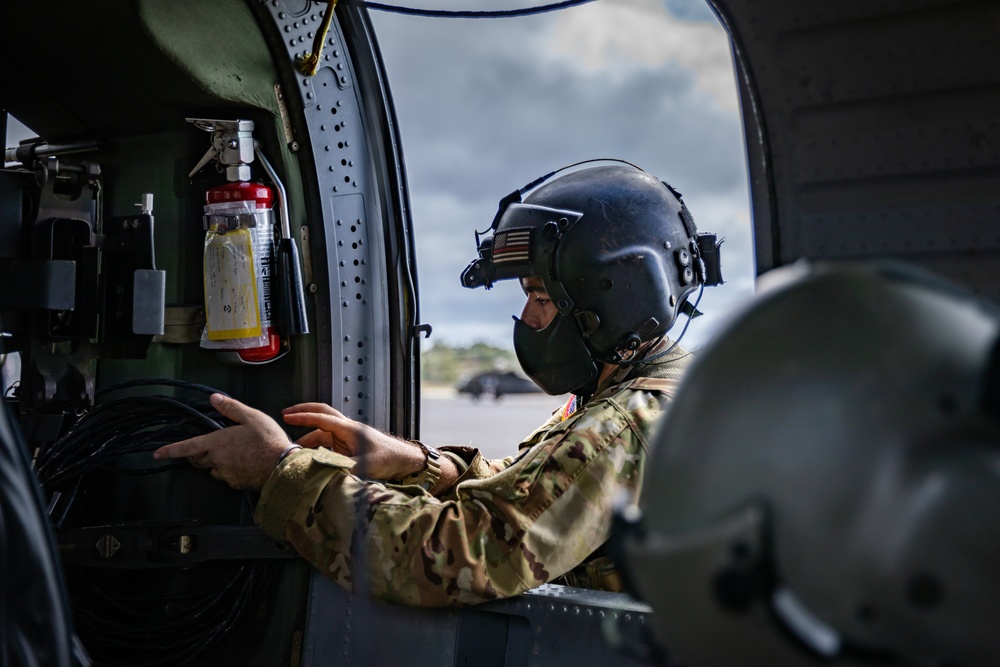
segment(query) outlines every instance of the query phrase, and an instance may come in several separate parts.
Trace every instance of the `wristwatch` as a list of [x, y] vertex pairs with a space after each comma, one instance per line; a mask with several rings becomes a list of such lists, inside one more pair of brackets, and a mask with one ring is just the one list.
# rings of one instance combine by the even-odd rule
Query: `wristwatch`
[[399, 483], [405, 485], [415, 485], [429, 491], [435, 487], [440, 479], [442, 474], [440, 461], [441, 455], [438, 450], [423, 443], [418, 441], [411, 443], [418, 446], [424, 451], [425, 457], [424, 467], [419, 471], [400, 479]]

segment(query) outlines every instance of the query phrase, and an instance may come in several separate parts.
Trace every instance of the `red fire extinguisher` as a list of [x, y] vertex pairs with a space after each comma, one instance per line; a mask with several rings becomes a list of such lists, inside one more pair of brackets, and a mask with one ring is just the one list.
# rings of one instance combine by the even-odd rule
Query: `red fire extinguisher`
[[282, 340], [275, 329], [272, 296], [274, 276], [274, 193], [271, 187], [250, 181], [250, 164], [254, 155], [252, 121], [188, 119], [201, 129], [212, 132], [212, 146], [192, 172], [192, 176], [213, 158], [225, 167], [228, 183], [207, 189], [204, 212], [205, 231], [204, 274], [206, 326], [202, 336], [202, 347], [219, 351], [225, 357], [234, 352], [243, 363], [265, 363], [282, 355]]
[[[254, 225], [248, 228], [253, 260], [247, 259], [248, 266], [252, 266], [255, 274], [252, 278], [258, 292], [256, 299], [247, 298], [247, 306], [257, 305], [257, 316], [253, 317], [253, 308], [248, 306], [245, 330], [239, 332], [229, 331], [237, 340], [257, 336], [263, 344], [255, 346], [243, 346], [236, 348], [237, 355], [244, 361], [250, 363], [261, 363], [277, 358], [281, 352], [281, 339], [275, 330], [272, 293], [274, 274], [274, 217], [273, 210], [274, 196], [272, 188], [262, 184], [245, 181], [235, 181], [211, 188], [206, 193], [206, 218], [213, 219], [212, 210], [232, 210], [234, 204], [252, 205], [254, 212]], [[227, 260], [212, 258], [214, 270], [224, 270], [232, 264], [232, 257]], [[206, 291], [209, 283], [209, 261], [206, 257]], [[230, 243], [226, 243], [221, 251], [231, 255]], [[221, 306], [224, 313], [227, 305], [218, 303], [213, 305], [216, 312]], [[211, 337], [217, 333], [210, 328], [207, 335]], [[234, 313], [239, 304], [229, 304]]]

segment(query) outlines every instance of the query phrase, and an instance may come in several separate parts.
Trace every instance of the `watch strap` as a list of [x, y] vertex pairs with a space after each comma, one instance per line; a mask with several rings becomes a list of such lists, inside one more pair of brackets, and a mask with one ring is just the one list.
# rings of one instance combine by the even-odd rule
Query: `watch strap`
[[441, 453], [436, 449], [418, 441], [412, 442], [421, 448], [424, 452], [425, 457], [424, 466], [420, 471], [399, 479], [399, 483], [405, 485], [416, 485], [428, 491], [432, 490], [436, 486], [442, 475], [442, 470], [440, 461]]

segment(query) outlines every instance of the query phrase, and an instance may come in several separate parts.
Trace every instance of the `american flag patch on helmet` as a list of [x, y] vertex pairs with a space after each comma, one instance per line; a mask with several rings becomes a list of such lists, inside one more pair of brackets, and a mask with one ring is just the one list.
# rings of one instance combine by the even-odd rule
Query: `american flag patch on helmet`
[[530, 246], [531, 228], [515, 229], [494, 233], [492, 248], [492, 260], [494, 264], [508, 263], [512, 262], [525, 263], [530, 262]]

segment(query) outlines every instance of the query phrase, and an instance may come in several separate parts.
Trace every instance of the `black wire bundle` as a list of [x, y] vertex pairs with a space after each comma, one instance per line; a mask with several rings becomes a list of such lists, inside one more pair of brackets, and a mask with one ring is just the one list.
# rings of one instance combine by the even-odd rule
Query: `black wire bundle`
[[[186, 665], [203, 655], [230, 632], [261, 591], [272, 570], [261, 561], [242, 561], [234, 563], [209, 563], [187, 568], [133, 569], [75, 567], [70, 578], [76, 627], [89, 652], [103, 665]], [[189, 464], [183, 461], [169, 464], [157, 463], [146, 469], [121, 469], [116, 466], [122, 456], [152, 451], [160, 446], [224, 428], [232, 423], [212, 408], [208, 400], [213, 388], [174, 380], [155, 380], [124, 383], [105, 388], [99, 395], [126, 388], [154, 385], [176, 386], [200, 394], [196, 399], [158, 395], [130, 396], [100, 404], [83, 415], [64, 436], [39, 453], [35, 469], [44, 491], [51, 497], [50, 513], [57, 528], [72, 522], [74, 508], [87, 485], [88, 476], [99, 471], [114, 474], [156, 474]], [[243, 493], [243, 502], [250, 503], [249, 496]]]
[[[97, 406], [83, 415], [64, 436], [41, 451], [36, 462], [36, 472], [45, 490], [52, 491], [63, 483], [116, 460], [122, 455], [154, 450], [159, 446], [223, 428], [231, 423], [211, 408], [207, 398], [197, 400], [159, 396], [134, 396], [108, 402]], [[121, 389], [140, 386], [172, 385], [207, 393], [215, 391], [208, 387], [174, 380], [153, 380], [123, 383], [105, 388], [98, 395]]]

